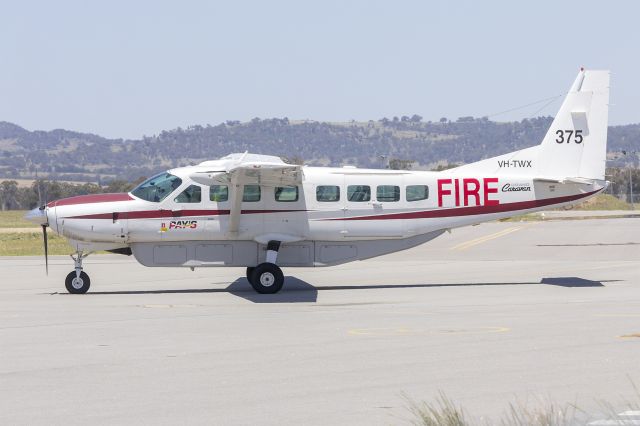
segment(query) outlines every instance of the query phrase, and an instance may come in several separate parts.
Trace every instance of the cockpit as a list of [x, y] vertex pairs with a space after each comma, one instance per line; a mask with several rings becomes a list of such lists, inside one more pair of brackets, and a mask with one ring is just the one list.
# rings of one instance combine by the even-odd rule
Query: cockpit
[[139, 185], [131, 191], [131, 194], [146, 201], [155, 202], [159, 202], [163, 200], [182, 184], [182, 179], [176, 176], [166, 172], [165, 172], [150, 178]]

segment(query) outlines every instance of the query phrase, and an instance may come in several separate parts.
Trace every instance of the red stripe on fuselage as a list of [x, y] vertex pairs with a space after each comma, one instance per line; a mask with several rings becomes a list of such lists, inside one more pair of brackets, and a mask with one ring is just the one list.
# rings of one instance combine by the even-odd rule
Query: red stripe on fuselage
[[135, 200], [128, 193], [105, 193], [103, 194], [95, 194], [76, 196], [53, 201], [47, 204], [48, 207], [63, 206], [69, 205], [86, 204], [101, 203], [105, 202], [128, 201]]
[[439, 209], [401, 213], [396, 213], [377, 215], [327, 219], [325, 220], [378, 220], [401, 219], [413, 219], [436, 218], [477, 215], [508, 212], [529, 209], [573, 201], [592, 195], [602, 190], [598, 190], [587, 193], [561, 197], [501, 204], [470, 207]]
[[[222, 216], [231, 214], [229, 210], [178, 210], [174, 211], [170, 210], [150, 210], [146, 211], [117, 212], [113, 213], [102, 213], [74, 216], [66, 217], [69, 219], [107, 219], [114, 220], [114, 213], [118, 219], [145, 219], [168, 218], [203, 216]], [[242, 210], [241, 214], [281, 213], [296, 212], [304, 212], [308, 210]]]

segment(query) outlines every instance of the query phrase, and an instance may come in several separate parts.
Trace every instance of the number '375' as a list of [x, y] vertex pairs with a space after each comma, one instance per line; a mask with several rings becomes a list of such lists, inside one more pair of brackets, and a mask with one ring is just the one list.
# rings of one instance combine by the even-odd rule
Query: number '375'
[[[558, 130], [554, 133], [558, 136], [555, 141], [559, 144], [566, 143], [571, 143], [572, 141], [577, 144], [582, 144], [583, 140], [582, 130]], [[573, 135], [573, 140], [571, 139]]]

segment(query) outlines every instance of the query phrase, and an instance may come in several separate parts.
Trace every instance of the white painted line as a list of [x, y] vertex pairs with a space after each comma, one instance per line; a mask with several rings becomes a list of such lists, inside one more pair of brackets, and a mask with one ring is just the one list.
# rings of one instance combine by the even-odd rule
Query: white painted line
[[636, 416], [640, 417], [640, 410], [628, 410], [630, 411], [625, 411], [621, 413], [617, 414], [620, 416]]

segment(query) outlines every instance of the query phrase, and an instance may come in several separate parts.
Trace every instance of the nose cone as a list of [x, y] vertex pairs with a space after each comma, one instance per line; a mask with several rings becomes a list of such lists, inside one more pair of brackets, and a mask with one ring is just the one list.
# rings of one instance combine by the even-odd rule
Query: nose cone
[[27, 220], [35, 224], [40, 225], [48, 225], [48, 219], [46, 209], [35, 208], [29, 211], [24, 217]]

